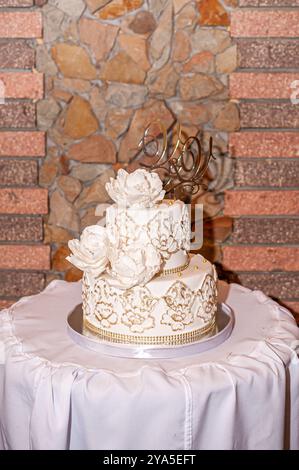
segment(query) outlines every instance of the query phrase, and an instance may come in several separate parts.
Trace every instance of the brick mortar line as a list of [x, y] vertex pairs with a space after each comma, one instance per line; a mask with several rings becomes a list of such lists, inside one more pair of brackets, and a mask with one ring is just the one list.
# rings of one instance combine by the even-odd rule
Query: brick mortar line
[[[27, 73], [32, 74], [34, 69], [35, 70], [36, 70], [34, 66], [31, 68], [25, 68], [27, 69], [21, 68], [12, 68], [14, 69], [8, 68], [1, 68], [1, 64], [0, 66], [0, 74], [10, 73]], [[39, 72], [37, 73], [43, 74], [43, 72]], [[35, 76], [35, 73], [34, 74]]]
[[[37, 245], [38, 247], [41, 241], [39, 240], [35, 242], [34, 240], [26, 241], [22, 240], [18, 242], [18, 241], [13, 242], [11, 241], [1, 240], [0, 238], [0, 246], [4, 244], [4, 245], [8, 245], [15, 246], [15, 245], [20, 246], [20, 244], [25, 245], [27, 245], [26, 246], [31, 244], [33, 246]], [[47, 246], [49, 245], [45, 245], [43, 246]]]
[[[299, 67], [297, 68], [264, 68], [266, 67], [260, 68], [242, 68], [238, 67], [232, 74], [236, 72], [239, 73], [253, 73], [257, 74], [264, 73], [270, 74], [281, 73], [287, 74], [288, 73], [299, 73]], [[299, 39], [298, 37], [297, 42]]]
[[[0, 127], [0, 133], [1, 131], [6, 132], [19, 132], [17, 131], [23, 132], [27, 132], [25, 131], [31, 132], [38, 131], [37, 127], [36, 126], [34, 127]], [[38, 158], [40, 157], [35, 157]]]
[[22, 184], [24, 185], [19, 184], [17, 185], [12, 183], [11, 185], [7, 184], [6, 185], [0, 184], [0, 190], [5, 189], [13, 190], [14, 189], [46, 189], [39, 186], [38, 184], [34, 185], [30, 185]]
[[[13, 214], [5, 212], [0, 212], [0, 217], [13, 217], [20, 216], [29, 217], [33, 217], [35, 215], [37, 217], [45, 217], [49, 214], [48, 211], [45, 215], [44, 213], [42, 214], [39, 213], [35, 214], [30, 214], [24, 213], [20, 214], [16, 213]], [[7, 243], [3, 243], [4, 245]], [[47, 246], [46, 244], [45, 246]]]
[[12, 129], [13, 128], [8, 128], [8, 130], [4, 130], [7, 128], [3, 127], [0, 127], [0, 135], [1, 137], [1, 133], [9, 133], [14, 134], [19, 133], [23, 134], [24, 133], [32, 133], [40, 135], [42, 134], [46, 134], [48, 132], [44, 130], [40, 130], [37, 128], [36, 127], [32, 130], [25, 128], [23, 131], [22, 128]]
[[[282, 40], [290, 41], [292, 42], [296, 42], [298, 39], [298, 37], [293, 37], [295, 36], [290, 37], [270, 36], [264, 37], [266, 36], [260, 37], [255, 37], [249, 36], [251, 37], [243, 36], [235, 36], [231, 38], [235, 41], [239, 41], [236, 43], [234, 44], [238, 45], [238, 42], [247, 41], [264, 40], [269, 40], [269, 42], [275, 41], [279, 42]], [[299, 7], [299, 6], [297, 7], [298, 9]]]
[[267, 68], [247, 68], [249, 69], [242, 68], [239, 70], [237, 69], [230, 73], [230, 75], [234, 75], [235, 73], [242, 74], [251, 73], [255, 73], [256, 75], [261, 74], [274, 74], [272, 75], [279, 74], [283, 74], [287, 75], [293, 73], [298, 73], [299, 69], [299, 67], [292, 70], [295, 70], [292, 73], [290, 69], [286, 69], [286, 72], [282, 72], [284, 68], [271, 69]]
[[[271, 248], [275, 247], [284, 248], [299, 248], [299, 246], [298, 242], [292, 244], [288, 243], [288, 244], [282, 242], [264, 243], [256, 243], [258, 242], [252, 243], [240, 243], [230, 242], [229, 240], [225, 240], [227, 241], [221, 243], [221, 246], [224, 247], [245, 248], [244, 247], [249, 248], [247, 247], [254, 248]], [[231, 233], [230, 237], [233, 235]]]
[[[233, 190], [253, 191], [278, 191], [282, 190], [291, 191], [299, 191], [299, 187], [297, 186], [290, 186], [284, 185], [283, 187], [279, 186], [240, 186], [235, 183]], [[27, 185], [26, 188], [28, 187]]]
[[[44, 75], [44, 72], [37, 72], [39, 71], [33, 72], [33, 70], [36, 67], [24, 69], [22, 68], [1, 68], [1, 65], [0, 68], [0, 74], [15, 74], [17, 73], [28, 74], [26, 75], [30, 74], [34, 76], [38, 75], [36, 74], [43, 75]], [[12, 98], [15, 99], [17, 98]], [[12, 99], [11, 97], [10, 99]]]
[[8, 245], [13, 246], [17, 246], [21, 247], [24, 246], [29, 247], [27, 246], [38, 247], [49, 247], [50, 245], [51, 244], [46, 244], [42, 241], [36, 241], [38, 242], [32, 241], [8, 241], [0, 240], [0, 246], [4, 246]]
[[11, 42], [17, 42], [21, 41], [25, 42], [29, 44], [30, 42], [33, 43], [37, 41], [37, 38], [31, 38], [25, 37], [27, 38], [9, 37], [0, 37], [0, 45], [3, 44], [7, 43], [8, 41]]
[[45, 275], [49, 273], [49, 270], [27, 269], [4, 269], [0, 268], [0, 274], [3, 273], [10, 273], [15, 274], [16, 271], [21, 273], [24, 274], [28, 273], [31, 274], [45, 274]]
[[299, 109], [299, 105], [292, 105], [291, 100], [292, 99], [282, 98], [236, 98], [230, 97], [231, 100], [234, 100], [238, 102], [245, 103], [249, 103], [274, 104], [289, 104], [293, 106], [298, 106]]
[[240, 11], [267, 11], [271, 10], [276, 11], [282, 10], [287, 11], [298, 11], [298, 6], [250, 6], [242, 6], [238, 5], [233, 11], [233, 12]]
[[[7, 156], [1, 155], [0, 158], [2, 160], [6, 161], [6, 162], [11, 160], [18, 161], [35, 161], [42, 160], [42, 162], [45, 158], [45, 156], [27, 156], [29, 157], [23, 156], [19, 156], [21, 157], [15, 156]], [[291, 158], [289, 159], [299, 158], [297, 157], [283, 157], [286, 158]], [[245, 157], [239, 157], [242, 158], [247, 158]], [[255, 157], [258, 158], [263, 158], [261, 157]], [[237, 158], [239, 158], [238, 156]]]
[[[50, 273], [52, 274], [51, 267], [50, 268], [46, 270], [44, 270], [46, 269], [38, 271], [36, 268], [29, 269], [31, 268], [24, 269], [20, 268], [16, 268], [9, 270], [0, 268], [0, 273], [11, 272], [12, 274], [16, 273], [31, 274], [35, 273], [36, 274], [42, 274], [46, 275]], [[63, 272], [62, 273], [63, 275]]]
[[[234, 220], [245, 219], [268, 219], [266, 220], [273, 219], [281, 219], [288, 220], [292, 219], [299, 220], [299, 215], [276, 215], [271, 214], [267, 215], [250, 215], [230, 216], [226, 216]], [[215, 219], [208, 219], [210, 221]]]
[[[40, 158], [38, 157], [30, 156], [26, 157], [26, 156], [21, 157], [13, 156], [8, 157], [0, 155], [0, 164], [1, 162], [6, 163], [13, 163], [32, 162], [36, 162], [37, 164], [37, 160]], [[244, 157], [244, 159], [246, 158], [248, 157]]]
[[[286, 271], [282, 270], [268, 271], [262, 271], [254, 270], [250, 271], [234, 270], [235, 273], [244, 274], [254, 274], [254, 273], [267, 275], [271, 274], [272, 275], [279, 274], [283, 274], [288, 276], [289, 277], [290, 277], [295, 275], [296, 277], [299, 276], [299, 271]], [[225, 272], [229, 272], [230, 271], [229, 269]], [[224, 271], [226, 270], [223, 268]]]
[[[292, 40], [296, 41], [298, 40], [298, 36], [232, 36], [230, 37], [234, 40], [270, 40], [268, 41], [277, 40]], [[25, 39], [27, 38], [22, 38]]]
[[[229, 134], [237, 134], [246, 132], [259, 133], [269, 133], [267, 132], [276, 133], [285, 133], [283, 132], [298, 134], [298, 132], [299, 128], [289, 128], [291, 129], [285, 128], [270, 128], [272, 127], [264, 128], [259, 128], [245, 127], [243, 128], [242, 128], [237, 131], [229, 132]], [[291, 157], [289, 158], [293, 158], [295, 157]]]
[[[12, 156], [0, 155], [0, 161], [8, 162], [12, 161], [13, 162], [26, 162], [30, 161], [37, 162], [38, 164], [38, 160], [42, 160], [46, 157], [42, 156]], [[259, 157], [257, 158], [261, 159], [264, 157]], [[289, 157], [285, 157], [281, 159], [285, 159]], [[295, 157], [290, 157], [288, 158], [292, 159]], [[243, 158], [248, 158], [246, 157], [240, 157]]]
[[24, 184], [16, 186], [17, 185], [11, 184], [12, 185], [6, 184], [7, 185], [0, 184], [0, 189], [27, 189], [40, 188], [40, 186], [34, 186], [34, 187]]
[[[0, 155], [0, 162], [22, 162], [35, 161], [40, 157], [28, 156], [29, 157], [23, 156], [10, 156], [8, 157]], [[246, 158], [248, 157], [244, 157], [244, 159]], [[284, 159], [283, 157], [282, 160]]]
[[[32, 240], [28, 241], [20, 240], [22, 241], [13, 241], [15, 242], [3, 240], [0, 239], [0, 246], [4, 244], [5, 245], [9, 245], [13, 246], [17, 245], [18, 246], [25, 245], [27, 246], [31, 244], [31, 246], [35, 246], [35, 245], [39, 246], [41, 242], [41, 240], [36, 241]], [[43, 246], [47, 246], [49, 245], [45, 245]]]
[[32, 12], [40, 11], [40, 7], [36, 5], [32, 5], [34, 6], [27, 6], [19, 7], [21, 6], [11, 7], [0, 7], [0, 14], [3, 13], [13, 13], [17, 12], [21, 13]]
[[[263, 128], [259, 127], [255, 128], [256, 127], [240, 127], [240, 129], [236, 132], [243, 132], [241, 131], [247, 132], [251, 132], [249, 131], [256, 132], [293, 132], [298, 134], [299, 130], [299, 126], [298, 128], [279, 128], [267, 127]], [[287, 157], [290, 158], [299, 158], [297, 157]], [[239, 157], [242, 158], [244, 157]]]
[[[277, 192], [279, 191], [283, 192], [287, 191], [298, 192], [298, 189], [294, 188], [291, 189], [283, 187], [279, 188], [281, 187], [276, 188], [275, 186], [272, 190], [272, 188], [268, 186], [260, 186], [258, 190], [258, 191]], [[250, 189], [245, 189], [245, 187], [241, 189], [240, 187], [236, 188], [238, 192], [239, 191], [251, 191], [252, 189], [251, 185], [249, 188]], [[233, 191], [236, 189], [234, 188], [230, 189], [227, 191]], [[262, 189], [263, 188], [265, 189]]]
[[[252, 248], [258, 248], [262, 247], [266, 248], [268, 247], [273, 248], [271, 247], [276, 247], [276, 241], [275, 243], [271, 242], [259, 244], [260, 243], [237, 243], [226, 245], [227, 241], [221, 243], [224, 246], [232, 246], [237, 248], [240, 247], [244, 247], [244, 246]], [[299, 249], [299, 242], [295, 243], [289, 244], [285, 244], [284, 243], [283, 248], [295, 248]]]
[[35, 190], [39, 190], [39, 192], [41, 192], [45, 194], [48, 189], [49, 188], [40, 187], [39, 185], [29, 186], [28, 185], [25, 189], [23, 186], [16, 185], [10, 186], [4, 185], [0, 185], [0, 187], [1, 191], [6, 189], [11, 190], [15, 190], [13, 189], [20, 190], [25, 190], [23, 189], [30, 190], [34, 190], [35, 193]]
[[[38, 101], [40, 99], [30, 98], [6, 98], [5, 101], [5, 103], [11, 103], [9, 104], [20, 103], [30, 103]], [[1, 75], [1, 70], [0, 73]], [[31, 73], [30, 71], [29, 73]], [[3, 106], [2, 104], [1, 106]], [[5, 107], [5, 104], [4, 105]]]
[[47, 213], [37, 213], [33, 214], [29, 213], [6, 213], [0, 212], [0, 217], [4, 217], [5, 216], [9, 217], [22, 216], [27, 217], [25, 216], [31, 217], [35, 216], [40, 217], [44, 217], [48, 215], [48, 211]]
[[[296, 157], [253, 157], [255, 156], [249, 157], [242, 157], [234, 156], [230, 158], [236, 162], [243, 162], [243, 161], [247, 162], [247, 161], [259, 163], [257, 162], [263, 162], [265, 161], [282, 163], [286, 162], [288, 163], [290, 162], [299, 163], [299, 155]], [[30, 159], [28, 156], [28, 160]], [[15, 160], [13, 161], [17, 161], [19, 160]], [[21, 161], [25, 161], [27, 160], [23, 160]], [[1, 162], [1, 157], [0, 160]]]
[[27, 214], [8, 214], [0, 213], [0, 219], [5, 218], [21, 218], [19, 219], [26, 218], [38, 218], [42, 219], [42, 215], [36, 214], [31, 214], [33, 215]]
[[[26, 128], [22, 127], [0, 127], [0, 134], [3, 130], [3, 132], [26, 132], [26, 131], [30, 132], [39, 131], [39, 130], [36, 126], [34, 127], [30, 127]], [[35, 157], [38, 158], [44, 158], [42, 157]], [[44, 132], [46, 131], [42, 131], [40, 132]], [[5, 157], [8, 158], [10, 157]]]
[[[287, 165], [289, 164], [295, 166], [299, 165], [299, 156], [295, 157], [257, 157], [251, 156], [253, 157], [231, 157], [235, 165], [240, 163], [240, 166], [243, 162], [246, 163], [256, 163], [257, 166], [260, 163], [278, 163], [282, 165], [285, 163]], [[29, 162], [33, 160], [28, 158]], [[1, 164], [1, 159], [0, 162]]]

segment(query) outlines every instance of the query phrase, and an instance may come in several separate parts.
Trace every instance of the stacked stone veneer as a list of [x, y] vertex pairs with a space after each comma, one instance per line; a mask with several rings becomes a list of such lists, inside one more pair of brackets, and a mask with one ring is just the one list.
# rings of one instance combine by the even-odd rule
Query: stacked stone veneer
[[[225, 268], [236, 273], [232, 277], [250, 288], [257, 288], [278, 299], [299, 314], [299, 176], [299, 133], [299, 4], [298, 0], [240, 0], [240, 8], [232, 14], [231, 33], [236, 41], [238, 53], [238, 70], [230, 76], [230, 90], [231, 98], [239, 102], [241, 131], [230, 135], [230, 151], [235, 160], [235, 188], [226, 193], [225, 204], [225, 213], [234, 218], [234, 228], [233, 233], [223, 250], [223, 264]], [[290, 98], [292, 93], [296, 101], [292, 103]]]
[[[46, 94], [36, 107], [39, 130], [47, 131], [47, 154], [40, 171], [40, 185], [49, 191], [50, 212], [45, 219], [45, 242], [52, 246], [52, 270], [47, 279], [62, 277], [68, 280], [76, 280], [82, 275], [64, 259], [68, 253], [67, 242], [70, 238], [77, 237], [84, 227], [100, 220], [94, 214], [96, 205], [110, 203], [104, 185], [119, 165], [131, 165], [135, 158], [139, 141], [147, 123], [159, 117], [168, 127], [178, 120], [188, 134], [196, 134], [199, 129], [203, 129], [204, 139], [213, 134], [216, 153], [219, 159], [213, 173], [217, 174], [217, 194], [232, 186], [232, 160], [228, 156], [228, 132], [239, 129], [239, 117], [237, 105], [229, 100], [228, 76], [236, 68], [236, 48], [232, 43], [228, 29], [233, 2], [174, 0], [128, 1], [76, 0], [69, 1], [49, 1], [40, 10], [43, 16], [44, 36], [37, 48], [37, 71], [45, 74]], [[207, 227], [205, 252], [210, 259], [220, 261], [219, 243], [228, 235], [232, 224], [228, 217], [217, 218], [218, 228], [217, 242], [214, 241], [215, 221]], [[220, 216], [223, 206], [223, 197], [212, 192], [205, 196], [205, 213], [208, 218]]]
[[42, 35], [42, 15], [32, 0], [0, 0], [0, 109], [0, 308], [6, 306], [16, 297], [33, 294], [44, 287], [45, 274], [50, 267], [50, 248], [43, 244], [43, 227], [42, 214], [46, 214], [48, 209], [47, 190], [38, 187], [38, 174], [39, 162], [45, 155], [45, 134], [36, 128], [36, 102], [43, 97], [43, 75], [35, 70], [35, 48]]

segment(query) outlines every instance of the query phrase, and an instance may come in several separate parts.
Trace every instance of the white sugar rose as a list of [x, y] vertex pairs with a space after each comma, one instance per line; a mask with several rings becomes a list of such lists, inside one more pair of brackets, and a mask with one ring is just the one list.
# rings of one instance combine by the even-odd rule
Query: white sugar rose
[[108, 249], [108, 241], [105, 228], [98, 225], [94, 225], [85, 228], [81, 235], [80, 240], [74, 239], [69, 241], [68, 245], [72, 253], [67, 259], [71, 263], [79, 269], [89, 273], [94, 276], [97, 276], [103, 272], [106, 268], [108, 261], [107, 253]]
[[124, 251], [120, 252], [111, 250], [109, 257], [111, 267], [110, 274], [115, 281], [114, 285], [120, 288], [127, 289], [136, 285], [143, 285], [149, 281], [160, 269], [161, 265], [161, 257], [158, 251], [150, 245], [145, 246], [127, 246]]
[[165, 192], [162, 186], [162, 182], [156, 173], [152, 173], [142, 169], [139, 169], [130, 174], [121, 168], [118, 172], [116, 179], [111, 178], [109, 183], [106, 183], [106, 189], [109, 195], [118, 205], [126, 207], [133, 207], [140, 208], [151, 207], [156, 203], [160, 201], [164, 198]]

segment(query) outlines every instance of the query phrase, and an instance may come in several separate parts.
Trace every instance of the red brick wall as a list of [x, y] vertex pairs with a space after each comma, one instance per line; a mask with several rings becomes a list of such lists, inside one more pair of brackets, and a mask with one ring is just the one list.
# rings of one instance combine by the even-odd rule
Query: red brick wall
[[298, 0], [240, 0], [238, 9], [233, 12], [231, 18], [231, 34], [237, 43], [238, 57], [238, 70], [230, 76], [230, 90], [231, 98], [239, 102], [241, 132], [230, 134], [230, 151], [235, 160], [235, 189], [226, 192], [225, 203], [225, 214], [234, 218], [233, 233], [223, 250], [223, 267], [233, 273], [230, 277], [251, 288], [257, 288], [278, 299], [299, 314], [299, 180], [298, 176], [299, 138], [299, 105], [291, 102], [292, 82], [299, 79], [299, 21]]
[[36, 130], [36, 101], [43, 97], [43, 75], [35, 71], [35, 43], [42, 35], [42, 19], [37, 5], [44, 2], [29, 0], [0, 0], [0, 82], [4, 90], [4, 103], [0, 104], [0, 298], [0, 308], [9, 305], [15, 299], [21, 296], [34, 294], [44, 287], [45, 273], [49, 268], [49, 248], [43, 244], [42, 215], [48, 212], [47, 191], [38, 187], [38, 177], [39, 159], [45, 156], [45, 134]]

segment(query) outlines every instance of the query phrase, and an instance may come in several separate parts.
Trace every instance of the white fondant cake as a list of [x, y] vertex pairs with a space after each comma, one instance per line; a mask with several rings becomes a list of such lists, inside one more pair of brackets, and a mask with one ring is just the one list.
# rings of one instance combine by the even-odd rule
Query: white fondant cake
[[214, 333], [217, 304], [216, 275], [215, 267], [200, 255], [188, 256], [190, 240], [190, 222], [188, 208], [182, 201], [163, 200], [164, 194], [161, 181], [157, 174], [138, 169], [130, 175], [123, 170], [119, 170], [117, 178], [106, 185], [106, 189], [115, 203], [107, 209], [106, 220], [106, 228], [99, 226], [86, 227], [79, 240], [73, 240], [68, 243], [73, 254], [67, 259], [84, 272], [83, 281], [83, 311], [86, 334], [114, 343], [148, 345], [173, 346], [191, 343]]

